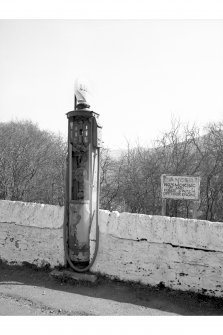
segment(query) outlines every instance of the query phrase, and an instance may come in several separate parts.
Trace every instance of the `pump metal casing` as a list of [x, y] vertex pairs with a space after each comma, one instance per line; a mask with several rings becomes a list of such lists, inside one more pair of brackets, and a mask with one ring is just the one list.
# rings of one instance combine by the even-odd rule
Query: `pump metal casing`
[[67, 188], [67, 213], [68, 217], [67, 236], [68, 252], [70, 260], [75, 263], [84, 263], [90, 261], [90, 243], [89, 239], [91, 226], [96, 218], [97, 204], [97, 193], [99, 192], [98, 174], [98, 151], [101, 143], [100, 134], [100, 127], [98, 123], [98, 114], [88, 110], [76, 110], [67, 113], [68, 123], [68, 142], [67, 181], [66, 190]]

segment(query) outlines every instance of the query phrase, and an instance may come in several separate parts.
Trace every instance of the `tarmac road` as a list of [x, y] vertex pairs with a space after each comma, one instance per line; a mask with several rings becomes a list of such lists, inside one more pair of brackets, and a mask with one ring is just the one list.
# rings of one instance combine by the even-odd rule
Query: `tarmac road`
[[51, 310], [47, 308], [34, 303], [25, 299], [23, 299], [17, 295], [18, 296], [2, 295], [1, 293], [0, 300], [0, 315], [11, 316], [31, 316], [52, 315], [59, 315], [57, 310]]
[[[25, 285], [20, 282], [2, 282], [0, 290], [0, 315], [88, 315], [92, 316], [105, 315], [152, 315], [175, 315], [175, 313], [167, 312], [156, 309], [124, 302], [120, 302], [110, 299], [105, 299], [97, 297], [85, 295], [84, 296], [82, 287], [82, 294], [67, 292], [41, 287]], [[93, 286], [91, 290], [96, 290]], [[84, 288], [88, 291], [89, 287]]]
[[65, 283], [57, 280], [49, 276], [49, 271], [38, 270], [28, 267], [9, 266], [4, 264], [0, 264], [0, 315], [62, 315], [84, 315], [99, 316], [106, 315], [110, 316], [125, 315], [131, 316], [176, 315], [223, 315], [223, 300], [205, 297], [191, 293], [186, 293], [173, 291], [163, 288], [158, 289], [109, 281], [101, 278], [97, 284], [75, 283]]

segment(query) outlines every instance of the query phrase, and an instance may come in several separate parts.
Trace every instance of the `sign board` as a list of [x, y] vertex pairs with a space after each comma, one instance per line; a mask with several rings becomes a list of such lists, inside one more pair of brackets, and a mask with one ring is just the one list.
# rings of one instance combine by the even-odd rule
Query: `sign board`
[[170, 199], [174, 199], [195, 200], [199, 200], [200, 194], [200, 177], [182, 176], [178, 176], [162, 175], [161, 178], [161, 186], [162, 198], [165, 199], [169, 198]]

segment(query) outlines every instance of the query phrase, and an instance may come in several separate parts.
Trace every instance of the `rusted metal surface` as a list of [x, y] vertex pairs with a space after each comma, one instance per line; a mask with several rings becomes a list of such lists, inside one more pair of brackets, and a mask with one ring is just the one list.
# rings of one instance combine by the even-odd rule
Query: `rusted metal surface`
[[69, 241], [69, 251], [71, 260], [77, 262], [82, 262], [89, 261], [90, 254], [89, 245], [89, 239], [90, 219], [89, 202], [85, 203], [75, 203], [77, 204], [71, 203], [70, 208]]

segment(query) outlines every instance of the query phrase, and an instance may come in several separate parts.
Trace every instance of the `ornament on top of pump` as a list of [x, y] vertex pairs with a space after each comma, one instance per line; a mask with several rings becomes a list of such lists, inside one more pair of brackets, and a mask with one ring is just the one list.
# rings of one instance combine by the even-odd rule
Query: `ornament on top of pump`
[[90, 107], [89, 103], [87, 101], [89, 97], [89, 89], [84, 81], [79, 79], [76, 79], [75, 84], [75, 109], [81, 110], [85, 109], [89, 109]]

